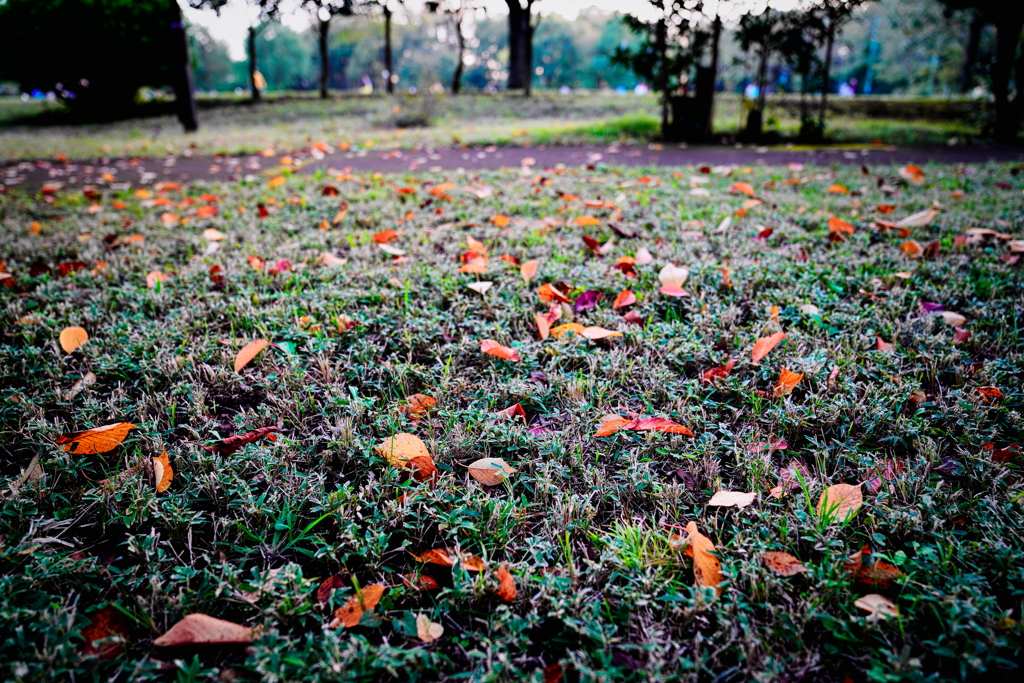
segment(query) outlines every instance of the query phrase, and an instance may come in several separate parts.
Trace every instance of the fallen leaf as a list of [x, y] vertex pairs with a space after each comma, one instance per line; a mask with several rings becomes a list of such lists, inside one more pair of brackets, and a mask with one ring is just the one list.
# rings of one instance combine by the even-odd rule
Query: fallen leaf
[[218, 230], [211, 228], [206, 228], [203, 233], [203, 238], [207, 240], [212, 242], [217, 241], [221, 241], [226, 239], [226, 235]]
[[622, 289], [616, 297], [613, 303], [613, 310], [634, 304], [637, 300], [635, 295], [630, 289]]
[[81, 327], [67, 327], [62, 330], [59, 336], [59, 341], [60, 345], [65, 352], [69, 354], [77, 349], [89, 339], [88, 333]]
[[502, 458], [482, 458], [471, 463], [468, 467], [469, 474], [477, 481], [487, 486], [497, 486], [503, 483], [506, 475], [511, 475], [517, 472], [517, 470], [508, 465]]
[[926, 227], [942, 212], [935, 209], [927, 209], [911, 215], [901, 220], [896, 222], [896, 226], [901, 228], [920, 227]]
[[843, 569], [858, 582], [873, 585], [889, 586], [893, 580], [900, 578], [903, 574], [898, 568], [879, 559], [873, 557], [869, 546], [864, 546], [861, 551], [853, 554], [843, 565]]
[[94, 657], [99, 661], [105, 661], [120, 655], [124, 650], [128, 632], [128, 622], [120, 611], [112, 605], [108, 605], [90, 615], [90, 623], [80, 632], [84, 642], [80, 649], [83, 656]]
[[425, 443], [417, 436], [407, 433], [398, 433], [384, 440], [374, 448], [377, 454], [388, 461], [393, 467], [400, 468], [406, 465], [411, 459], [422, 456], [431, 457]]
[[152, 460], [156, 492], [161, 493], [167, 490], [170, 486], [174, 472], [170, 464], [167, 451], [164, 449], [160, 456], [154, 457]]
[[915, 240], [908, 240], [901, 243], [900, 248], [901, 252], [910, 259], [917, 259], [922, 257], [924, 253], [924, 248], [920, 243]]
[[947, 325], [954, 327], [962, 327], [968, 320], [961, 314], [951, 311], [942, 311], [940, 314]]
[[539, 339], [547, 339], [550, 335], [551, 325], [562, 317], [562, 310], [560, 306], [556, 304], [552, 304], [548, 312], [535, 314], [534, 317], [538, 330]]
[[842, 194], [849, 194], [849, 190], [844, 186], [840, 184], [834, 184], [827, 187], [827, 192], [831, 193]]
[[542, 302], [550, 304], [555, 302], [572, 304], [572, 300], [568, 297], [568, 293], [572, 288], [568, 285], [561, 283], [550, 284], [550, 283], [541, 286], [538, 290], [538, 296]]
[[252, 629], [238, 624], [197, 613], [188, 615], [174, 625], [165, 633], [153, 641], [154, 645], [160, 647], [177, 647], [195, 645], [228, 645], [247, 644], [252, 641]]
[[721, 594], [720, 583], [724, 580], [719, 559], [715, 556], [716, 549], [710, 539], [699, 532], [695, 521], [690, 521], [686, 527], [689, 537], [689, 546], [685, 552], [694, 559], [694, 570], [695, 584], [702, 587], [714, 587], [717, 594]]
[[702, 382], [706, 384], [712, 383], [719, 379], [723, 379], [729, 376], [736, 364], [736, 360], [730, 359], [725, 365], [707, 369], [702, 375]]
[[154, 270], [147, 274], [146, 279], [147, 287], [150, 289], [154, 289], [159, 285], [173, 278], [172, 277], [158, 270]]
[[65, 393], [64, 398], [66, 401], [70, 401], [86, 388], [95, 384], [97, 380], [97, 376], [93, 373], [89, 371]]
[[413, 419], [419, 419], [435, 409], [437, 402], [433, 397], [424, 394], [418, 393], [407, 397], [407, 405], [404, 405], [399, 408], [400, 412]]
[[788, 336], [783, 332], [777, 332], [767, 337], [759, 338], [755, 344], [752, 351], [752, 362], [757, 363], [762, 359], [782, 341]]
[[197, 209], [196, 214], [197, 218], [209, 218], [214, 216], [217, 214], [218, 210], [216, 206], [202, 206]]
[[855, 606], [870, 613], [868, 620], [884, 620], [889, 617], [899, 617], [899, 612], [897, 606], [885, 597], [877, 594], [870, 594], [859, 597], [854, 603]]
[[493, 285], [493, 282], [489, 281], [480, 281], [482, 282], [469, 283], [466, 287], [475, 291], [482, 295], [486, 293]]
[[431, 590], [435, 590], [441, 587], [434, 578], [426, 575], [404, 574], [402, 577], [404, 583], [411, 588], [418, 591]]
[[352, 596], [334, 612], [331, 620], [328, 624], [328, 628], [352, 628], [358, 626], [364, 613], [375, 608], [386, 590], [384, 586], [379, 584], [371, 584], [362, 588], [357, 594]]
[[1003, 397], [1003, 393], [999, 388], [990, 386], [988, 387], [978, 387], [977, 389], [978, 393], [982, 396], [986, 403], [993, 403], [994, 401]]
[[853, 235], [855, 230], [853, 225], [834, 216], [829, 219], [828, 225], [829, 233], [835, 235]]
[[377, 243], [377, 247], [379, 250], [394, 256], [405, 256], [406, 252], [402, 249], [386, 244]]
[[387, 244], [399, 238], [399, 233], [392, 229], [386, 229], [373, 235], [372, 240], [380, 244]]
[[252, 443], [261, 438], [266, 437], [272, 441], [276, 440], [275, 433], [280, 431], [276, 426], [268, 426], [237, 435], [232, 436], [219, 441], [212, 445], [201, 447], [210, 452], [214, 452], [224, 456], [230, 456], [244, 446], [248, 444]]
[[795, 373], [783, 367], [780, 372], [780, 376], [774, 387], [774, 395], [778, 397], [788, 396], [799, 383], [803, 377], [803, 373]]
[[287, 179], [283, 176], [277, 176], [270, 179], [267, 184], [267, 188], [275, 188], [285, 184]]
[[752, 185], [746, 182], [736, 182], [731, 187], [731, 193], [740, 193], [751, 197], [755, 196], [756, 192]]
[[502, 214], [497, 214], [491, 218], [491, 222], [497, 227], [505, 227], [509, 225], [510, 221], [509, 216]]
[[682, 287], [688, 276], [688, 268], [676, 266], [670, 263], [664, 266], [659, 273], [659, 280], [662, 286], [659, 291], [664, 294], [671, 296], [686, 296], [688, 295]]
[[420, 562], [449, 567], [453, 567], [457, 561], [466, 571], [485, 571], [486, 565], [481, 558], [467, 553], [461, 553], [451, 548], [433, 548], [419, 555], [410, 553], [414, 559]]
[[539, 266], [539, 261], [535, 260], [531, 260], [523, 263], [520, 268], [520, 273], [524, 281], [528, 283], [536, 276]]
[[234, 361], [234, 368], [235, 372], [239, 372], [252, 360], [269, 345], [269, 341], [262, 339], [257, 339], [245, 345], [238, 353]]
[[499, 582], [499, 586], [495, 594], [502, 600], [506, 602], [513, 602], [517, 596], [517, 588], [512, 574], [508, 571], [507, 566], [503, 564], [496, 570], [495, 575]]
[[444, 629], [441, 624], [431, 621], [427, 615], [423, 614], [419, 614], [416, 619], [417, 633], [420, 640], [427, 644], [437, 641], [444, 634]]
[[600, 225], [601, 222], [598, 218], [590, 216], [577, 216], [574, 220], [575, 225], [582, 227], [586, 227]]
[[827, 488], [821, 495], [817, 508], [819, 515], [827, 516], [830, 521], [844, 522], [854, 515], [863, 504], [863, 495], [860, 485], [836, 484]]
[[756, 492], [746, 492], [726, 491], [722, 490], [715, 493], [711, 499], [707, 504], [710, 506], [743, 508], [753, 503], [757, 496]]
[[503, 346], [493, 340], [485, 339], [481, 341], [481, 353], [492, 355], [507, 360], [518, 362], [519, 358], [516, 350], [509, 347]]
[[762, 560], [769, 570], [779, 576], [787, 577], [807, 572], [807, 568], [793, 555], [779, 551], [767, 551], [762, 556]]
[[119, 446], [127, 436], [128, 432], [137, 425], [125, 422], [106, 425], [83, 431], [60, 436], [54, 443], [61, 445], [66, 452], [75, 454], [90, 455], [109, 452]]
[[604, 328], [596, 326], [589, 326], [582, 329], [579, 334], [584, 337], [593, 340], [597, 340], [616, 337], [622, 337], [624, 336], [622, 332], [608, 330]]

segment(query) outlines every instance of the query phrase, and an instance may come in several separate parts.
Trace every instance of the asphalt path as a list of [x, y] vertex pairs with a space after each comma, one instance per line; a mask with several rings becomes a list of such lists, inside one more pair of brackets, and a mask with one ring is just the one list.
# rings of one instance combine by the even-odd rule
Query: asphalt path
[[562, 166], [598, 169], [601, 165], [631, 167], [717, 166], [781, 165], [800, 164], [805, 166], [866, 165], [870, 167], [928, 163], [973, 164], [992, 162], [1024, 162], [1024, 146], [996, 146], [966, 145], [919, 147], [899, 147], [880, 144], [819, 147], [754, 147], [651, 145], [611, 145], [598, 146], [474, 147], [398, 150], [319, 150], [311, 148], [289, 153], [290, 165], [282, 165], [282, 156], [259, 155], [200, 157], [174, 155], [161, 158], [99, 159], [84, 161], [41, 160], [8, 164], [0, 170], [0, 191], [21, 188], [32, 193], [48, 187], [54, 190], [92, 185], [128, 188], [146, 186], [162, 181], [180, 182], [257, 180], [290, 167], [296, 173], [311, 173], [321, 169], [332, 174], [369, 172], [396, 173], [416, 171], [445, 172], [467, 172], [487, 169], [531, 167], [540, 170]]

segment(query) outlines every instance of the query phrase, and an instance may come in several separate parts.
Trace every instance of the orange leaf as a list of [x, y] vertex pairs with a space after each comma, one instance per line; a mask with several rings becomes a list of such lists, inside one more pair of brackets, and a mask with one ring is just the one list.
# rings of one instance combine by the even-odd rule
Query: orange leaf
[[568, 334], [581, 335], [585, 329], [583, 325], [573, 322], [569, 323], [563, 324], [551, 329], [551, 335], [556, 339], [561, 339]]
[[[84, 642], [81, 647], [81, 653], [85, 656], [96, 657], [99, 662], [111, 659], [119, 655], [123, 650], [127, 639], [128, 623], [122, 614], [112, 605], [108, 605], [90, 615], [90, 623], [80, 632]], [[95, 641], [108, 640], [110, 641], [94, 646]]]
[[842, 522], [857, 512], [863, 504], [863, 493], [859, 485], [835, 484], [827, 488], [820, 497], [817, 508], [819, 515], [828, 516], [830, 520]]
[[779, 551], [767, 551], [762, 556], [762, 560], [769, 570], [777, 575], [786, 577], [807, 572], [807, 568], [793, 555]]
[[415, 480], [421, 482], [436, 479], [438, 470], [432, 458], [428, 455], [422, 455], [410, 458], [406, 464], [412, 472], [412, 475]]
[[518, 362], [519, 358], [516, 350], [502, 345], [493, 340], [487, 339], [481, 341], [481, 352], [487, 354], [492, 355], [507, 360]]
[[218, 210], [216, 206], [202, 206], [197, 209], [196, 217], [203, 218], [208, 218], [212, 217], [216, 215]]
[[775, 396], [780, 397], [788, 395], [797, 386], [803, 377], [803, 373], [795, 373], [783, 368], [780, 373], [780, 376], [774, 387], [774, 392]]
[[636, 425], [631, 428], [637, 431], [654, 431], [683, 434], [689, 436], [694, 436], [693, 432], [686, 427], [665, 418], [646, 418], [636, 421]]
[[267, 186], [269, 188], [275, 188], [280, 186], [286, 183], [286, 178], [282, 176], [276, 176], [268, 181]]
[[740, 193], [751, 197], [755, 196], [756, 192], [752, 185], [746, 182], [736, 182], [731, 187], [731, 192], [736, 193]]
[[269, 345], [269, 341], [262, 339], [258, 339], [249, 343], [240, 350], [237, 355], [234, 362], [234, 368], [236, 372], [240, 372], [251, 360]]
[[158, 285], [171, 279], [171, 276], [159, 271], [155, 270], [146, 275], [147, 288], [154, 289]]
[[992, 403], [995, 399], [999, 399], [1003, 397], [1001, 390], [995, 387], [978, 387], [978, 392], [984, 399], [986, 403]]
[[410, 553], [414, 559], [420, 562], [450, 567], [454, 566], [456, 559], [455, 551], [448, 548], [434, 548], [426, 551], [419, 555]]
[[157, 493], [161, 493], [167, 490], [170, 486], [174, 473], [169, 461], [168, 453], [164, 450], [161, 455], [153, 458], [153, 465], [155, 485]]
[[580, 227], [584, 227], [600, 225], [601, 221], [597, 218], [590, 216], [577, 216], [574, 221], [575, 224]]
[[506, 602], [513, 602], [517, 596], [517, 588], [513, 577], [507, 568], [507, 565], [502, 565], [496, 572], [496, 577], [499, 581], [499, 587], [496, 592], [497, 596], [502, 600]]
[[917, 259], [924, 255], [924, 248], [917, 240], [909, 240], [902, 243], [900, 247], [901, 252], [910, 259]]
[[637, 300], [635, 294], [630, 290], [624, 288], [617, 296], [613, 304], [613, 309], [620, 308], [634, 304]]
[[364, 613], [375, 608], [386, 590], [384, 586], [379, 584], [371, 584], [366, 586], [356, 595], [351, 596], [345, 603], [335, 611], [328, 625], [329, 628], [337, 628], [341, 627], [352, 628], [358, 625]]
[[567, 297], [570, 287], [564, 283], [557, 283], [556, 285], [548, 284], [542, 285], [538, 290], [538, 295], [541, 301], [548, 304], [556, 302], [565, 303], [572, 303], [571, 299]]
[[536, 276], [539, 266], [539, 261], [535, 260], [531, 260], [523, 263], [520, 268], [520, 273], [524, 281], [528, 283]]
[[154, 640], [153, 644], [159, 647], [176, 647], [190, 645], [214, 645], [247, 644], [252, 641], [252, 629], [244, 626], [212, 617], [202, 614], [190, 614], [177, 623], [163, 635]]
[[829, 186], [827, 190], [830, 193], [844, 194], [848, 194], [849, 190], [844, 186], [840, 184], [834, 184]]
[[736, 364], [735, 360], [731, 359], [724, 365], [706, 370], [702, 375], [702, 382], [706, 384], [711, 383], [718, 379], [726, 378], [730, 375], [731, 371]]
[[373, 237], [374, 241], [381, 244], [387, 244], [399, 238], [399, 233], [391, 228], [377, 233]]
[[244, 433], [232, 436], [219, 441], [210, 446], [202, 446], [206, 451], [218, 453], [224, 456], [228, 456], [234, 453], [244, 446], [257, 440], [265, 436], [272, 441], [276, 440], [275, 432], [279, 431], [276, 426], [268, 426]]
[[609, 436], [632, 423], [633, 421], [615, 417], [615, 418], [603, 421], [601, 425], [594, 436], [599, 437]]
[[77, 349], [89, 339], [87, 331], [80, 327], [68, 327], [63, 329], [59, 336], [59, 341], [60, 345], [65, 352], [69, 354]]
[[616, 337], [622, 337], [624, 336], [622, 332], [614, 331], [597, 326], [588, 326], [580, 331], [581, 336], [593, 340], [597, 340]]
[[509, 225], [510, 221], [509, 216], [502, 214], [497, 214], [491, 218], [491, 222], [498, 227], [505, 227]]
[[400, 411], [404, 414], [413, 419], [418, 419], [435, 409], [437, 401], [433, 397], [423, 394], [418, 393], [412, 395], [407, 398], [408, 405], [400, 406]]
[[104, 453], [112, 450], [121, 444], [131, 429], [137, 426], [131, 423], [122, 422], [111, 424], [80, 432], [60, 436], [55, 443], [62, 446], [66, 452], [87, 455]]
[[767, 337], [761, 338], [755, 343], [752, 353], [752, 362], [757, 363], [762, 359], [783, 340], [787, 337], [786, 333], [778, 332]]
[[690, 543], [688, 553], [694, 558], [694, 569], [695, 585], [715, 588], [717, 593], [722, 593], [719, 584], [724, 580], [719, 559], [713, 554], [717, 551], [710, 539], [699, 532], [695, 521], [691, 521], [686, 525]]
[[836, 217], [830, 217], [828, 224], [829, 231], [831, 234], [844, 235], [850, 235], [854, 234], [854, 226], [851, 224]]

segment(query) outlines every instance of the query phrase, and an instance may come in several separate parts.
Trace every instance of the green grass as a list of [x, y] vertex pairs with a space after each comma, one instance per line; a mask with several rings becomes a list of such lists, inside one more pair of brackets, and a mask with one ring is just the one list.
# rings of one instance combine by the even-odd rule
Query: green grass
[[[151, 116], [107, 124], [76, 125], [55, 105], [0, 97], [0, 162], [66, 156], [73, 159], [180, 154], [190, 147], [193, 154], [254, 153], [267, 147], [298, 149], [311, 140], [360, 143], [370, 140], [377, 149], [447, 146], [453, 144], [603, 144], [616, 141], [645, 142], [657, 138], [660, 109], [656, 94], [642, 95], [577, 92], [567, 95], [542, 90], [529, 99], [509, 94], [444, 96], [341, 96], [325, 102], [306, 94], [271, 96], [258, 106], [233, 96], [200, 99], [200, 131], [186, 136], [172, 114], [159, 115], [160, 105], [149, 104]], [[867, 106], [862, 102], [834, 98], [828, 132], [831, 141], [862, 142], [880, 139], [893, 144], [945, 144], [952, 136], [965, 140], [978, 136], [981, 118], [960, 121], [949, 112], [960, 112], [943, 100], [886, 101], [867, 113], [852, 108]], [[736, 94], [720, 94], [716, 100], [715, 131], [729, 137], [744, 127], [746, 115]], [[799, 119], [792, 101], [769, 101], [766, 130], [789, 138], [799, 132]]]
[[[4, 494], [0, 504], [0, 665], [4, 680], [541, 681], [543, 668], [561, 663], [572, 681], [926, 681], [1009, 680], [1020, 657], [1024, 543], [1020, 457], [999, 463], [984, 444], [1023, 443], [1022, 277], [1002, 241], [956, 246], [967, 227], [989, 227], [1022, 239], [1022, 176], [1006, 165], [971, 167], [927, 166], [924, 185], [907, 185], [892, 167], [872, 169], [900, 194], [888, 198], [853, 166], [797, 173], [807, 182], [789, 186], [787, 169], [763, 167], [706, 175], [710, 197], [690, 193], [694, 168], [499, 171], [462, 176], [290, 177], [284, 185], [199, 183], [165, 194], [177, 207], [150, 207], [128, 192], [104, 190], [98, 213], [80, 192], [64, 190], [51, 203], [15, 190], [0, 196], [1, 254], [13, 287], [0, 286], [0, 449]], [[606, 294], [595, 310], [562, 317], [625, 332], [621, 340], [537, 339], [538, 286], [560, 281]], [[160, 651], [151, 640], [193, 611], [260, 628], [251, 650]], [[410, 481], [372, 449], [395, 432], [413, 432], [425, 441], [440, 470], [435, 486]], [[937, 257], [910, 262], [899, 250], [906, 237], [873, 229], [874, 206], [895, 202], [897, 219], [934, 204], [946, 207], [932, 225], [911, 229], [911, 239], [940, 245]], [[519, 590], [514, 603], [497, 600], [495, 575], [421, 564], [409, 555], [442, 546], [459, 547], [497, 567], [507, 562]], [[693, 562], [667, 539], [694, 521], [716, 546], [725, 578], [721, 595], [694, 585]], [[866, 482], [881, 472], [882, 486], [847, 524], [829, 523], [815, 508], [826, 485]], [[124, 650], [107, 661], [82, 657], [82, 629], [108, 604], [126, 620]], [[74, 455], [54, 444], [59, 435], [120, 421], [138, 424], [122, 446], [104, 455]], [[594, 438], [601, 414], [625, 410], [676, 420], [696, 436], [634, 431]], [[378, 608], [354, 629], [324, 629], [334, 609], [372, 582], [389, 586]], [[841, 569], [846, 558], [866, 545], [904, 574], [885, 587], [857, 583]], [[581, 243], [585, 233], [607, 240], [610, 211], [562, 201], [559, 192], [617, 203], [616, 226], [639, 234], [597, 259]], [[481, 457], [500, 457], [519, 470], [505, 485], [485, 490], [464, 467]], [[281, 435], [221, 456], [198, 446], [268, 425]], [[667, 261], [690, 267], [687, 299], [659, 295], [658, 271]], [[937, 302], [966, 316], [971, 339], [958, 345], [938, 314], [922, 313], [921, 302]], [[867, 593], [881, 593], [899, 606], [900, 618], [871, 622], [853, 601]], [[486, 243], [491, 259], [485, 276], [457, 272], [469, 236]], [[808, 573], [780, 579], [759, 558], [769, 549], [794, 554]], [[397, 409], [417, 391], [437, 398], [437, 413], [415, 423]], [[635, 291], [644, 326], [628, 325], [610, 303], [625, 286]], [[742, 510], [706, 506], [716, 490], [757, 491], [757, 501]], [[156, 494], [149, 459], [167, 449], [175, 474], [168, 491]], [[630, 280], [609, 266], [642, 246], [656, 259]], [[779, 500], [767, 494], [794, 460], [805, 474], [799, 489]], [[259, 337], [275, 342], [239, 373], [231, 363], [243, 344]], [[805, 375], [784, 401], [765, 397], [783, 367]], [[749, 360], [754, 341], [781, 328], [789, 337], [757, 365]], [[70, 355], [57, 346], [59, 332], [72, 324], [86, 328], [91, 340]], [[32, 264], [77, 261], [89, 266], [67, 277], [28, 274]], [[401, 262], [373, 246], [372, 235], [400, 228]], [[427, 646], [414, 635], [420, 613], [445, 627], [441, 640]], [[727, 193], [735, 181], [751, 182], [765, 202], [735, 216], [746, 197]], [[541, 261], [538, 278], [528, 285], [500, 254]], [[599, 226], [542, 228], [540, 218], [598, 215]], [[400, 575], [423, 571], [442, 587], [422, 594], [403, 586]], [[518, 349], [518, 364], [480, 353], [486, 337]], [[857, 231], [843, 243], [828, 240], [828, 217], [852, 221]], [[200, 219], [181, 201], [218, 196], [218, 215]], [[729, 377], [710, 387], [698, 378], [730, 357], [739, 361]], [[320, 581], [339, 573], [342, 581], [325, 607], [314, 597]], [[493, 414], [517, 402], [538, 432]], [[294, 266], [276, 275], [251, 267], [250, 255]], [[108, 249], [111, 234], [140, 234], [146, 241]], [[456, 183], [449, 202], [427, 192], [445, 179]], [[209, 227], [228, 236], [213, 253], [201, 234]], [[461, 190], [472, 181], [495, 190], [483, 201]], [[97, 381], [70, 399], [67, 391], [89, 371]], [[344, 199], [350, 208], [340, 224], [321, 231]], [[20, 477], [36, 456], [43, 476], [23, 484]], [[314, 265], [324, 251], [348, 260], [335, 267]], [[156, 269], [174, 278], [147, 289], [146, 275]], [[167, 210], [191, 220], [171, 228], [160, 220]], [[483, 297], [465, 286], [478, 279], [495, 283]], [[986, 403], [977, 388], [998, 386], [1003, 397]], [[209, 278], [213, 264], [226, 270], [223, 289]], [[856, 190], [856, 196], [827, 193], [834, 182]], [[897, 345], [893, 353], [875, 350], [877, 336]], [[489, 222], [499, 212], [512, 217], [507, 229]]]

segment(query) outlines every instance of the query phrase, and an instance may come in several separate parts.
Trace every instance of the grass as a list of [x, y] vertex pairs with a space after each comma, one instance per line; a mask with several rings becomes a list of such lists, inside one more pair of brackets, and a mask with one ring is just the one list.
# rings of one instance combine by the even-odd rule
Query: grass
[[[72, 159], [180, 154], [189, 148], [195, 154], [253, 153], [267, 147], [295, 149], [312, 140], [363, 142], [371, 139], [377, 148], [439, 147], [454, 144], [603, 144], [611, 141], [644, 142], [657, 138], [660, 107], [656, 94], [642, 96], [579, 92], [567, 95], [542, 90], [529, 99], [507, 94], [444, 96], [341, 96], [325, 102], [302, 93], [271, 96], [258, 106], [231, 95], [200, 99], [200, 132], [185, 135], [174, 117], [158, 102], [146, 106], [147, 117], [106, 124], [73, 124], [64, 110], [42, 102], [0, 97], [0, 162], [54, 158], [61, 153]], [[880, 139], [893, 144], [944, 144], [954, 136], [965, 141], [978, 136], [981, 120], [958, 120], [946, 100], [893, 102], [870, 111], [846, 111], [863, 103], [834, 98], [828, 136], [836, 142], [862, 142]], [[746, 115], [737, 95], [723, 94], [716, 99], [715, 130], [728, 138], [744, 128]], [[787, 98], [769, 106], [766, 130], [789, 138], [800, 131], [796, 106]], [[901, 106], [909, 115], [900, 117]]]
[[[561, 665], [571, 681], [904, 681], [1010, 680], [1020, 657], [1024, 542], [1020, 456], [995, 457], [1023, 435], [1022, 275], [1002, 241], [955, 244], [968, 227], [990, 227], [1020, 239], [1024, 216], [1019, 168], [926, 166], [923, 185], [907, 184], [892, 167], [872, 170], [899, 194], [889, 197], [855, 167], [810, 172], [771, 167], [720, 169], [515, 170], [468, 175], [290, 176], [285, 184], [198, 184], [162, 193], [174, 206], [148, 206], [132, 193], [104, 189], [96, 211], [80, 192], [0, 195], [1, 254], [13, 287], [1, 287], [0, 460], [6, 490], [0, 504], [0, 665], [5, 680], [417, 680], [542, 681], [544, 668]], [[621, 340], [537, 339], [538, 286], [560, 281], [606, 294], [595, 309], [562, 317], [625, 332]], [[151, 641], [193, 611], [260, 628], [250, 650], [161, 651]], [[440, 469], [436, 484], [417, 484], [375, 452], [374, 446], [398, 431], [422, 437]], [[910, 239], [939, 245], [937, 257], [907, 260], [898, 233], [873, 229], [876, 204], [896, 204], [897, 219], [936, 203], [946, 209], [929, 226], [912, 228]], [[668, 538], [694, 520], [716, 546], [724, 576], [721, 593], [695, 585], [692, 561]], [[61, 434], [119, 421], [138, 424], [122, 446], [104, 455], [72, 455], [54, 443]], [[107, 660], [83, 656], [83, 629], [107, 605], [123, 616], [125, 644]], [[626, 410], [676, 420], [696, 435], [627, 431], [595, 439], [599, 416]], [[353, 629], [324, 629], [333, 609], [373, 582], [390, 587], [377, 608]], [[848, 522], [831, 524], [816, 506], [826, 485], [863, 483], [866, 503]], [[843, 562], [864, 546], [902, 573], [886, 585], [864, 585], [843, 571]], [[603, 259], [585, 251], [582, 235], [610, 239], [610, 211], [563, 200], [557, 192], [616, 202], [615, 225], [640, 237], [617, 240]], [[488, 562], [482, 574], [419, 563], [409, 553], [455, 546]], [[485, 488], [467, 475], [466, 464], [498, 456], [520, 471], [500, 486]], [[264, 426], [278, 426], [281, 439], [258, 441], [226, 456], [198, 446]], [[686, 299], [659, 294], [658, 271], [667, 261], [690, 267]], [[469, 237], [485, 242], [492, 259], [484, 276], [457, 271]], [[876, 592], [898, 605], [899, 618], [870, 621], [853, 601]], [[808, 573], [781, 579], [760, 560], [769, 549], [792, 553]], [[923, 301], [966, 315], [970, 339], [958, 344], [939, 314], [922, 312]], [[609, 302], [626, 286], [636, 293], [643, 326], [627, 324]], [[437, 413], [415, 422], [398, 410], [417, 391], [437, 398]], [[167, 491], [156, 494], [149, 459], [166, 448], [175, 474]], [[719, 489], [759, 493], [746, 509], [712, 508], [706, 502]], [[632, 280], [609, 266], [642, 246], [655, 256]], [[498, 600], [493, 569], [507, 562], [519, 590], [513, 603]], [[242, 345], [259, 337], [275, 342], [239, 373], [231, 365]], [[58, 348], [58, 333], [71, 325], [85, 327], [91, 339], [71, 355]], [[758, 364], [750, 362], [754, 340], [781, 329], [789, 337]], [[782, 367], [805, 374], [784, 400], [767, 397]], [[796, 491], [778, 500], [767, 495], [793, 461], [801, 473]], [[401, 262], [375, 247], [372, 235], [400, 228]], [[530, 285], [499, 254], [540, 261], [540, 273]], [[764, 202], [736, 215], [746, 197], [728, 193], [737, 180], [751, 183]], [[480, 353], [485, 337], [518, 349], [519, 363]], [[418, 640], [415, 619], [422, 614], [445, 629], [433, 645]], [[699, 376], [730, 358], [739, 361], [730, 376], [709, 387]], [[420, 593], [403, 585], [401, 573], [435, 577], [441, 588]], [[834, 215], [856, 226], [846, 241], [830, 243], [827, 222]], [[65, 277], [28, 270], [77, 259], [88, 266]], [[333, 574], [342, 579], [327, 605], [317, 604], [316, 587]], [[530, 424], [498, 420], [495, 412], [521, 403]], [[250, 256], [293, 265], [275, 275], [249, 265]], [[195, 215], [206, 193], [217, 197], [217, 216]], [[70, 398], [69, 388], [91, 371], [97, 381]], [[208, 227], [227, 235], [215, 251], [202, 235]], [[156, 269], [174, 277], [150, 289], [145, 276]], [[495, 190], [482, 200], [461, 190], [470, 183]], [[456, 183], [448, 199], [428, 193], [444, 180]], [[325, 251], [347, 261], [334, 267], [314, 265]], [[705, 180], [710, 197], [691, 194], [691, 177]], [[143, 237], [111, 249], [104, 235]], [[465, 287], [478, 279], [495, 283], [483, 296]], [[345, 199], [345, 219], [321, 231]], [[599, 226], [576, 227], [579, 215], [598, 216]], [[20, 481], [36, 456], [41, 476]], [[222, 288], [210, 279], [214, 264], [225, 270]], [[1003, 396], [986, 400], [977, 390], [991, 385]], [[499, 212], [513, 219], [505, 229], [490, 222]], [[551, 216], [571, 221], [556, 228], [538, 222]], [[190, 220], [166, 226], [164, 212]], [[837, 182], [858, 194], [828, 193]], [[878, 336], [896, 348], [876, 351]]]

